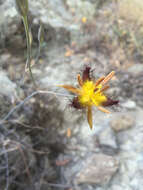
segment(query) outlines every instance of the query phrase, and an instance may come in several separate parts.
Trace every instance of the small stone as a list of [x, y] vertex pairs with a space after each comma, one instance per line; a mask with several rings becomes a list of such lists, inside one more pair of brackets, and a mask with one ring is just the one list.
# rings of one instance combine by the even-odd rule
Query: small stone
[[0, 89], [2, 89], [0, 93], [0, 94], [10, 97], [15, 95], [16, 88], [16, 84], [14, 83], [9, 79], [4, 71], [0, 71]]
[[9, 59], [10, 61], [11, 55], [7, 53], [6, 53], [2, 55], [1, 56], [1, 62], [4, 63], [8, 61]]
[[102, 154], [94, 154], [86, 160], [83, 167], [79, 173], [77, 174], [76, 179], [77, 184], [81, 184], [85, 183], [94, 184], [103, 185], [109, 182], [112, 177], [117, 170], [118, 168], [118, 162], [114, 157]]
[[[114, 131], [109, 127], [104, 128], [101, 132], [100, 131], [98, 138], [99, 138], [100, 148], [105, 152], [103, 153], [107, 152], [108, 155], [108, 152], [112, 154], [112, 151], [114, 155], [114, 151], [115, 149], [115, 153], [118, 148], [116, 141], [116, 136], [115, 138]], [[106, 152], [106, 149], [110, 149], [109, 151], [107, 150]]]
[[143, 72], [143, 65], [138, 63], [139, 64], [135, 64], [128, 68], [128, 72], [134, 75], [137, 75]]
[[136, 107], [136, 103], [134, 101], [130, 100], [126, 101], [126, 102], [122, 104], [122, 106], [128, 109], [135, 109]]
[[117, 185], [113, 185], [112, 188], [112, 190], [123, 190], [123, 188], [121, 186]]
[[133, 117], [131, 115], [127, 114], [126, 115], [124, 114], [125, 115], [120, 115], [114, 119], [112, 121], [111, 119], [110, 125], [112, 129], [116, 132], [123, 131], [121, 130], [126, 130], [130, 128], [134, 125], [135, 121]]
[[111, 189], [112, 190], [132, 190], [129, 186], [125, 186], [124, 184], [124, 186], [118, 185], [113, 185]]

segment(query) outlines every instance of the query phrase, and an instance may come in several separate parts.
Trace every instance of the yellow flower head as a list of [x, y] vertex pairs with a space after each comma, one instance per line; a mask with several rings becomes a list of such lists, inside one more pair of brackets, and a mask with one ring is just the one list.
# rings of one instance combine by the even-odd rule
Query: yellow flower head
[[90, 128], [92, 129], [92, 106], [95, 106], [100, 110], [106, 113], [111, 113], [103, 107], [108, 106], [110, 106], [118, 103], [118, 101], [115, 101], [111, 99], [104, 94], [104, 91], [108, 89], [109, 87], [110, 86], [106, 85], [109, 80], [114, 76], [114, 71], [113, 71], [105, 77], [104, 76], [100, 78], [96, 81], [90, 78], [90, 67], [87, 67], [83, 70], [82, 77], [79, 74], [77, 77], [79, 85], [79, 88], [76, 88], [70, 85], [60, 85], [60, 87], [62, 87], [75, 94], [76, 94], [76, 97], [73, 98], [72, 104], [71, 104], [74, 108], [79, 109], [87, 108], [87, 117]]
[[82, 87], [80, 89], [79, 101], [81, 105], [90, 106], [94, 106], [92, 105], [98, 106], [100, 105], [107, 100], [106, 96], [101, 92], [102, 86], [102, 85], [95, 86], [94, 82], [92, 81], [87, 80], [87, 81], [83, 83]]
[[86, 23], [87, 22], [87, 18], [86, 17], [82, 17], [82, 23]]

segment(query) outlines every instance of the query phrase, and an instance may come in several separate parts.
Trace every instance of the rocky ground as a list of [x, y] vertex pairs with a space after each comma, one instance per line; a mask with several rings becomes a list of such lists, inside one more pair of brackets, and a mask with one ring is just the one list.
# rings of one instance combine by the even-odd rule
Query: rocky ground
[[[59, 189], [74, 190], [142, 190], [143, 186], [142, 178], [143, 172], [143, 147], [142, 143], [143, 135], [143, 98], [142, 94], [143, 90], [142, 73], [143, 69], [142, 60], [142, 55], [137, 51], [131, 52], [126, 49], [129, 47], [122, 43], [123, 39], [118, 37], [114, 31], [117, 5], [114, 1], [105, 2], [96, 0], [92, 1], [72, 0], [42, 0], [38, 1], [32, 0], [29, 3], [29, 20], [33, 36], [33, 43], [32, 50], [34, 63], [37, 52], [38, 43], [37, 36], [40, 21], [44, 27], [44, 42], [42, 45], [39, 60], [32, 68], [35, 80], [38, 87], [35, 89], [29, 75], [24, 73], [26, 57], [26, 40], [23, 25], [12, 0], [0, 1], [0, 15], [3, 15], [0, 24], [0, 56], [0, 109], [1, 117], [0, 128], [0, 190], [55, 190]], [[90, 129], [86, 120], [86, 116], [85, 112], [76, 110], [70, 107], [70, 98], [68, 92], [55, 86], [59, 84], [70, 84], [77, 85], [76, 74], [82, 71], [85, 65], [90, 65], [94, 70], [93, 74], [95, 78], [105, 75], [115, 69], [116, 75], [110, 83], [111, 87], [108, 92], [112, 97], [119, 100], [119, 105], [111, 107], [112, 114], [108, 115], [99, 111], [95, 108], [93, 117], [94, 123], [93, 131]], [[26, 101], [22, 102], [29, 95], [38, 90], [54, 92], [64, 94], [60, 96], [56, 94], [37, 94]], [[7, 115], [11, 109], [10, 115]]]

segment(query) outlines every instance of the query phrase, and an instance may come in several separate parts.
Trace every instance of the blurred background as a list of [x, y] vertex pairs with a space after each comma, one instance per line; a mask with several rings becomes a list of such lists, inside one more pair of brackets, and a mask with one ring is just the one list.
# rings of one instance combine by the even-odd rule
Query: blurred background
[[[65, 190], [143, 190], [143, 184], [143, 77], [143, 0], [37, 0], [29, 0], [29, 5], [28, 20], [31, 34], [32, 44], [32, 58], [31, 62], [33, 75], [38, 88], [35, 88], [28, 72], [25, 74], [25, 67], [27, 56], [26, 36], [21, 16], [18, 14], [14, 0], [0, 0], [0, 122], [0, 190], [56, 190], [60, 189]], [[68, 93], [66, 90], [55, 87], [55, 85], [68, 84], [77, 85], [76, 77], [88, 64], [93, 70], [93, 77], [96, 79], [109, 73], [114, 70], [116, 74], [110, 82], [110, 88], [107, 93], [113, 98], [119, 100], [119, 104], [110, 108], [111, 114], [109, 115], [101, 112], [95, 108], [93, 115], [93, 130], [90, 130], [86, 118], [86, 112], [76, 110], [70, 106], [70, 98], [66, 97]], [[19, 104], [35, 90], [44, 90], [63, 94], [63, 96], [48, 94], [38, 94], [32, 97], [16, 109], [15, 106]], [[11, 109], [14, 109], [11, 115], [5, 118]], [[40, 29], [40, 48], [39, 52], [39, 35]]]

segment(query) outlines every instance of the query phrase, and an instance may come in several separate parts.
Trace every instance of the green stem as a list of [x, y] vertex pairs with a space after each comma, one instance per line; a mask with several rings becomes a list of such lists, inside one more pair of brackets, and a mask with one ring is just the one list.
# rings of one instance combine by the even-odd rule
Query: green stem
[[32, 81], [33, 81], [35, 87], [36, 87], [35, 80], [34, 80], [32, 72], [30, 62], [31, 64], [31, 56], [32, 58], [31, 53], [31, 43], [29, 29], [28, 20], [27, 15], [26, 15], [22, 17], [25, 29], [27, 44], [27, 55], [26, 68], [28, 67]]

